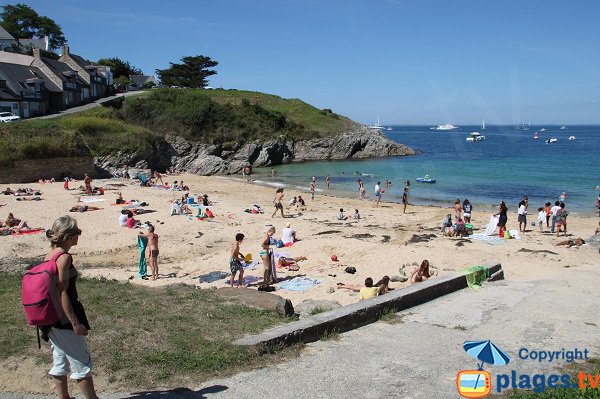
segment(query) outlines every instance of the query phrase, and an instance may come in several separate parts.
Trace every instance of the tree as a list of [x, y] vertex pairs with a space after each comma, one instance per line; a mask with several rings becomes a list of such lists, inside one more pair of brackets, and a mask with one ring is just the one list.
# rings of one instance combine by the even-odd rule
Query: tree
[[127, 61], [122, 60], [116, 56], [111, 58], [103, 58], [98, 60], [97, 64], [106, 66], [110, 66], [114, 78], [125, 77], [127, 78], [131, 75], [141, 75], [143, 74], [142, 70], [137, 68], [132, 65]]
[[170, 68], [162, 70], [159, 69], [155, 70], [162, 84], [168, 86], [176, 86], [194, 88], [203, 88], [207, 86], [207, 82], [206, 78], [217, 73], [216, 71], [208, 69], [217, 66], [218, 62], [212, 60], [208, 57], [200, 55], [198, 56], [186, 56], [181, 58], [182, 64], [170, 63]]
[[19, 3], [15, 5], [6, 5], [2, 6], [2, 12], [0, 12], [0, 25], [14, 37], [18, 39], [49, 36], [49, 46], [51, 49], [58, 48], [67, 42], [60, 27], [55, 21], [48, 17], [40, 16], [37, 12], [27, 5]]

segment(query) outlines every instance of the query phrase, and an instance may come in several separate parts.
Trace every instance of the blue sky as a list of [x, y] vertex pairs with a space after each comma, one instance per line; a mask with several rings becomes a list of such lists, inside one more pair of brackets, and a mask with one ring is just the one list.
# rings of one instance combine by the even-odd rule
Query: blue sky
[[267, 92], [287, 98], [299, 98], [319, 108], [330, 108], [359, 122], [372, 123], [378, 113], [382, 124], [393, 124], [490, 123], [600, 123], [600, 2], [594, 0], [570, 2], [550, 0], [513, 1], [455, 0], [451, 1], [405, 0], [144, 0], [133, 1], [47, 0], [19, 0], [60, 24], [73, 52], [92, 60], [114, 56], [125, 59], [149, 74], [186, 55], [206, 55], [219, 62], [218, 74], [210, 78], [210, 86]]

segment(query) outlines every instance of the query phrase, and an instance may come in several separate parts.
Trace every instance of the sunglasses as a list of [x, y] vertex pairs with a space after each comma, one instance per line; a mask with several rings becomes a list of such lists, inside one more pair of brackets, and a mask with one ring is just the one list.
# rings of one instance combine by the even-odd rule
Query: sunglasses
[[79, 229], [77, 229], [74, 231], [76, 235], [80, 236], [82, 234], [82, 230], [78, 228]]

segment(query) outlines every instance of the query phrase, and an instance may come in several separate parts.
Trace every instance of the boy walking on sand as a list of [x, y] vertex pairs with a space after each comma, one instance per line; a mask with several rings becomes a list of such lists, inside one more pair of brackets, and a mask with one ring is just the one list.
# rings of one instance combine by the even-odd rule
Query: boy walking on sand
[[148, 241], [148, 247], [150, 255], [149, 258], [149, 263], [151, 268], [152, 274], [152, 280], [158, 279], [158, 264], [157, 260], [159, 253], [158, 243], [159, 237], [155, 232], [155, 228], [151, 225], [148, 229], [147, 235], [140, 231], [139, 235], [147, 239]]
[[235, 241], [232, 245], [230, 261], [230, 269], [231, 273], [230, 282], [230, 286], [233, 287], [236, 273], [239, 271], [238, 289], [239, 288], [243, 287], [243, 276], [244, 272], [242, 264], [244, 257], [240, 253], [240, 245], [245, 237], [243, 233], [238, 233], [235, 237]]

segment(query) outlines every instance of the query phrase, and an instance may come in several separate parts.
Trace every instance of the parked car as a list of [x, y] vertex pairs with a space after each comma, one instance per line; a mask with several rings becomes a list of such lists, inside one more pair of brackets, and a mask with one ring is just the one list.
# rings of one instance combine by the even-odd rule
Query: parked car
[[1, 112], [0, 115], [0, 122], [6, 123], [20, 120], [20, 117], [10, 112]]

